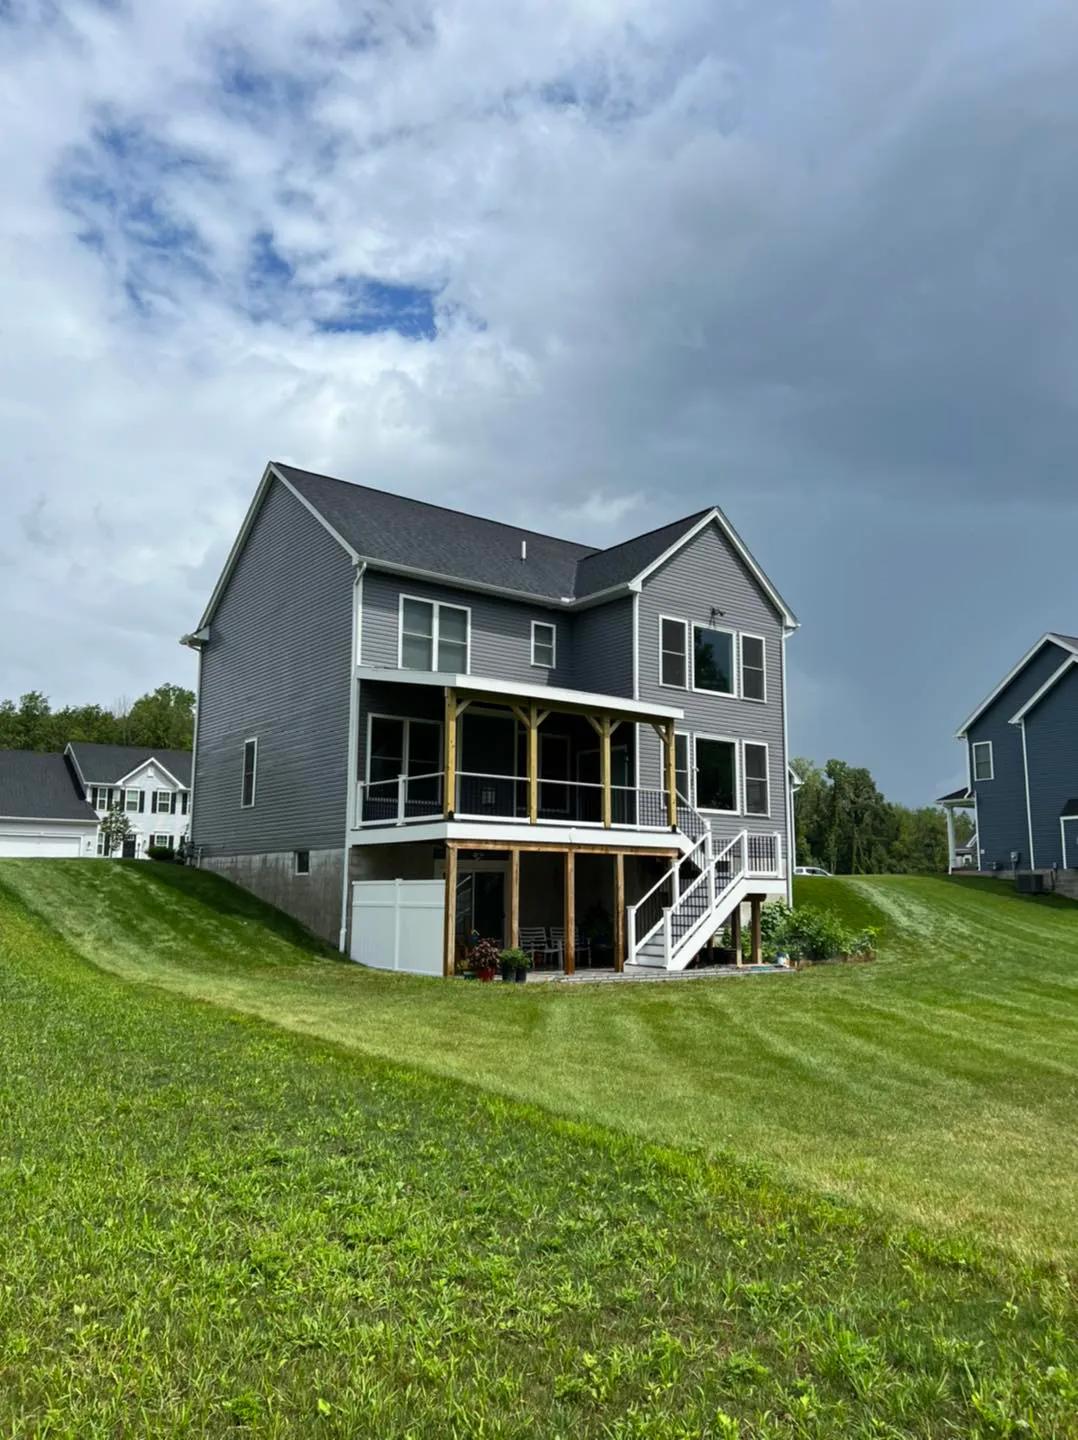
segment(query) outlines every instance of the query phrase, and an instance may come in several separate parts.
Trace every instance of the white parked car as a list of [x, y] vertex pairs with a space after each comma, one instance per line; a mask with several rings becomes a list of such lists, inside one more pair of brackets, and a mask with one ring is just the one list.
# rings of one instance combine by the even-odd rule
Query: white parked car
[[821, 877], [831, 878], [831, 872], [819, 867], [805, 866], [799, 866], [795, 868], [795, 875]]

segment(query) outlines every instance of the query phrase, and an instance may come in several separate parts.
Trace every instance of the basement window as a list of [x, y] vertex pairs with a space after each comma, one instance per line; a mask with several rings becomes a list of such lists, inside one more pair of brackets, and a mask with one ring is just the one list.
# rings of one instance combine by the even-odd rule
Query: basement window
[[296, 875], [301, 876], [306, 876], [310, 874], [310, 852], [306, 849], [294, 851], [294, 870]]

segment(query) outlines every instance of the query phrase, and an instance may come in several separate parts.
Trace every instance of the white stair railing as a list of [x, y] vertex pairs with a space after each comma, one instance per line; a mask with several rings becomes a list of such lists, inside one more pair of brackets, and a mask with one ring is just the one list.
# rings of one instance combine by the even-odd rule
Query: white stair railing
[[[661, 964], [666, 968], [698, 940], [702, 943], [734, 888], [746, 877], [764, 879], [782, 878], [781, 836], [777, 833], [751, 836], [744, 830], [715, 852], [709, 829], [635, 905], [627, 907], [627, 964], [640, 963], [639, 956], [650, 945], [651, 954], [661, 950]], [[682, 868], [693, 865], [699, 873], [686, 885], [682, 883]]]

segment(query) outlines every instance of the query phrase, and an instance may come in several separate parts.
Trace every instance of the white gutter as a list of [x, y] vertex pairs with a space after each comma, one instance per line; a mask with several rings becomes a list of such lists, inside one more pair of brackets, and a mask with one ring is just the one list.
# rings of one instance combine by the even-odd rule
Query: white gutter
[[782, 634], [781, 661], [782, 709], [784, 765], [786, 793], [787, 889], [787, 904], [793, 905], [793, 874], [795, 866], [795, 837], [794, 790], [790, 782], [790, 763], [788, 739], [787, 673], [786, 656], [786, 642], [792, 632], [784, 627]]

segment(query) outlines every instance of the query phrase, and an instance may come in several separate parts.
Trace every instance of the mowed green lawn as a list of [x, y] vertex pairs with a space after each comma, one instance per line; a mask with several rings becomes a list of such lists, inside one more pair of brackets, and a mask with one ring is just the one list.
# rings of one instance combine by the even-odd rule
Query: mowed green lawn
[[147, 865], [11, 862], [0, 866], [0, 1434], [13, 1436], [220, 1435], [431, 1437], [753, 1437], [1078, 1435], [1078, 1319], [1074, 1298], [1075, 910], [937, 882], [833, 883], [834, 903], [882, 917], [888, 936], [878, 965], [772, 979], [640, 986], [506, 987], [410, 981], [347, 968], [271, 913], [210, 877]]
[[1018, 897], [995, 882], [898, 879], [804, 881], [800, 897], [883, 927], [880, 960], [871, 966], [824, 967], [797, 975], [674, 984], [510, 987], [428, 981], [368, 972], [294, 944], [300, 931], [266, 932], [266, 909], [207, 875], [150, 865], [8, 862], [0, 877], [91, 962], [124, 977], [166, 986], [368, 1054], [452, 1078], [681, 1150], [762, 1158], [779, 1178], [877, 1210], [891, 1223], [921, 1226], [935, 1233], [973, 1234], [1024, 1259], [1052, 1258], [1073, 1264], [1078, 1248], [1078, 904]]

